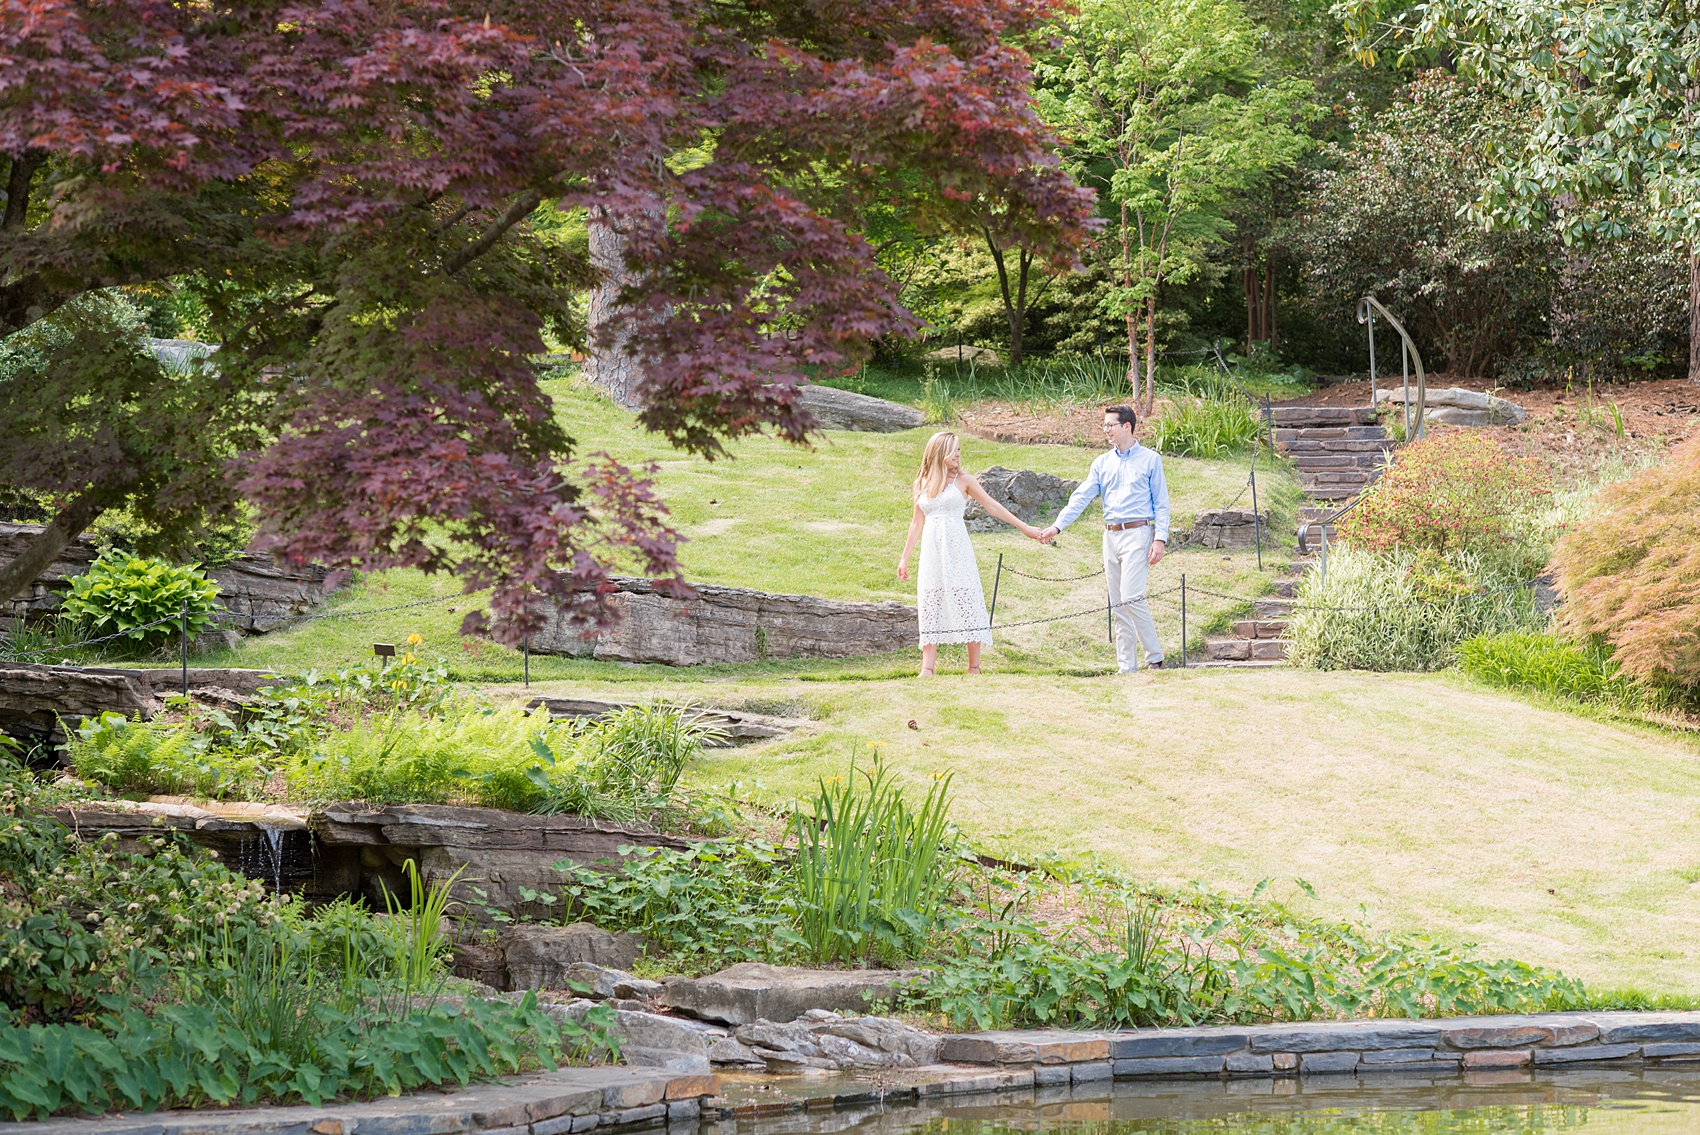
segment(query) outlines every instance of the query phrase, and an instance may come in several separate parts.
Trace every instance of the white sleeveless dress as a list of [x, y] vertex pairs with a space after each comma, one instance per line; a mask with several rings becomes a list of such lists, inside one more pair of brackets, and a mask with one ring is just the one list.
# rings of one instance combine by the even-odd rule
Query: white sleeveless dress
[[992, 639], [982, 586], [964, 517], [967, 501], [955, 480], [935, 497], [917, 502], [926, 517], [920, 540], [917, 580], [920, 644], [979, 642], [990, 646]]

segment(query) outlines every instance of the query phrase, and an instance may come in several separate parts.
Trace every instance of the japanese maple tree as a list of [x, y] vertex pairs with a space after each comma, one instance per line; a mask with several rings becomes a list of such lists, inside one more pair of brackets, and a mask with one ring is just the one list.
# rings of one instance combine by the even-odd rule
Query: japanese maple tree
[[[197, 290], [210, 313], [220, 381], [254, 413], [268, 440], [237, 465], [240, 491], [260, 510], [263, 543], [285, 557], [373, 569], [407, 565], [459, 575], [469, 590], [490, 587], [496, 636], [517, 642], [552, 604], [587, 625], [602, 619], [611, 566], [622, 559], [681, 587], [666, 512], [638, 471], [577, 451], [536, 382], [546, 328], [567, 340], [582, 334], [574, 300], [600, 278], [587, 249], [541, 219], [579, 209], [618, 234], [620, 325], [597, 333], [639, 363], [639, 420], [689, 452], [716, 457], [727, 439], [767, 429], [801, 442], [813, 425], [795, 398], [799, 380], [854, 364], [871, 338], [914, 327], [851, 221], [859, 208], [898, 193], [922, 224], [966, 231], [987, 201], [1010, 200], [1023, 244], [1065, 261], [1090, 215], [1090, 198], [1059, 169], [1030, 100], [1028, 58], [1010, 42], [1051, 15], [1047, 0], [745, 0], [530, 0], [172, 4], [148, 0], [0, 0], [0, 147], [7, 193], [0, 233], [0, 334], [23, 330], [87, 292], [164, 280]], [[0, 465], [13, 484], [51, 490], [73, 522], [104, 506], [98, 466], [42, 477], [16, 439], [0, 431]]]

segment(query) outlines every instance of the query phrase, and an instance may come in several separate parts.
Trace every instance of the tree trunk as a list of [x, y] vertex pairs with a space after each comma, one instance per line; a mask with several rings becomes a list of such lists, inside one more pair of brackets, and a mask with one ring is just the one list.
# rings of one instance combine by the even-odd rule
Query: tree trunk
[[1700, 382], [1700, 251], [1691, 246], [1689, 253], [1690, 293], [1689, 300], [1689, 352], [1688, 377], [1691, 382]]
[[1248, 262], [1242, 270], [1242, 287], [1247, 316], [1247, 328], [1245, 340], [1246, 351], [1250, 351], [1251, 345], [1259, 336], [1258, 292], [1255, 266]]
[[640, 391], [644, 377], [641, 361], [629, 354], [632, 315], [618, 303], [621, 290], [636, 283], [639, 277], [628, 266], [625, 258], [626, 238], [600, 209], [592, 209], [588, 221], [589, 255], [600, 282], [590, 291], [587, 318], [587, 359], [583, 369], [584, 377], [627, 410], [641, 408]]
[[1155, 392], [1156, 357], [1155, 342], [1155, 313], [1158, 305], [1155, 296], [1147, 300], [1146, 375], [1145, 394], [1143, 412], [1148, 416], [1154, 408]]
[[998, 245], [988, 228], [982, 226], [982, 233], [996, 268], [1009, 331], [1008, 358], [1011, 366], [1020, 365], [1024, 357], [1025, 310], [1027, 305], [1027, 286], [1033, 257], [1030, 252], [1018, 244], [1013, 246], [1017, 253], [1017, 280], [1012, 291], [1005, 255], [1007, 250]]
[[1132, 403], [1137, 408], [1141, 399], [1141, 370], [1138, 349], [1138, 335], [1137, 312], [1131, 308], [1125, 315], [1127, 331], [1129, 367], [1128, 374]]
[[105, 509], [93, 503], [91, 495], [86, 494], [75, 499], [55, 516], [42, 532], [32, 540], [21, 554], [0, 568], [0, 602], [7, 602], [24, 592], [57, 558]]
[[1278, 347], [1278, 334], [1276, 324], [1275, 283], [1274, 279], [1275, 269], [1272, 255], [1265, 257], [1263, 272], [1263, 298], [1262, 309], [1264, 338], [1268, 343], [1272, 352]]
[[[1139, 406], [1141, 392], [1141, 379], [1138, 352], [1137, 312], [1131, 305], [1125, 314], [1129, 361], [1128, 378], [1133, 406]], [[1132, 260], [1129, 224], [1129, 210], [1125, 200], [1120, 203], [1120, 239], [1122, 255], [1122, 284], [1125, 289], [1132, 289]]]

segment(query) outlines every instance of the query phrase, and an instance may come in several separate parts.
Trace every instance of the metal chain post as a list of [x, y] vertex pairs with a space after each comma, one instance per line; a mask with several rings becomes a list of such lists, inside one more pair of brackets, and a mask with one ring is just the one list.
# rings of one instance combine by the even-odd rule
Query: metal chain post
[[185, 600], [181, 605], [180, 618], [181, 674], [181, 693], [186, 697], [189, 692], [189, 688], [187, 672], [188, 668], [188, 620], [187, 604]]
[[1254, 533], [1257, 551], [1257, 561], [1259, 573], [1264, 570], [1262, 553], [1261, 530], [1261, 517], [1258, 502], [1258, 497], [1255, 479], [1255, 467], [1250, 471], [1250, 484], [1253, 501], [1254, 521]]
[[995, 615], [1003, 567], [1004, 553], [999, 553], [988, 619], [988, 625], [995, 624]]
[[524, 673], [524, 685], [529, 688], [529, 636], [526, 636], [522, 645], [522, 650]]
[[1180, 579], [1181, 636], [1181, 668], [1187, 668], [1187, 593], [1186, 574], [1182, 573]]

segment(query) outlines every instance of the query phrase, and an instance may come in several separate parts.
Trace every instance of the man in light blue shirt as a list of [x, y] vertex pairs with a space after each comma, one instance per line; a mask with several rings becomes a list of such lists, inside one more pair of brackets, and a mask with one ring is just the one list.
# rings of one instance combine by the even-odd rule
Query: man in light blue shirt
[[1104, 522], [1103, 559], [1116, 630], [1115, 641], [1119, 670], [1124, 673], [1136, 672], [1138, 664], [1135, 641], [1143, 648], [1148, 665], [1161, 669], [1164, 657], [1146, 600], [1149, 569], [1163, 558], [1170, 530], [1170, 504], [1160, 456], [1134, 440], [1135, 410], [1125, 405], [1105, 409], [1103, 429], [1112, 450], [1094, 459], [1086, 478], [1076, 489], [1054, 523], [1039, 535], [1046, 543], [1076, 520], [1094, 499], [1102, 497]]

